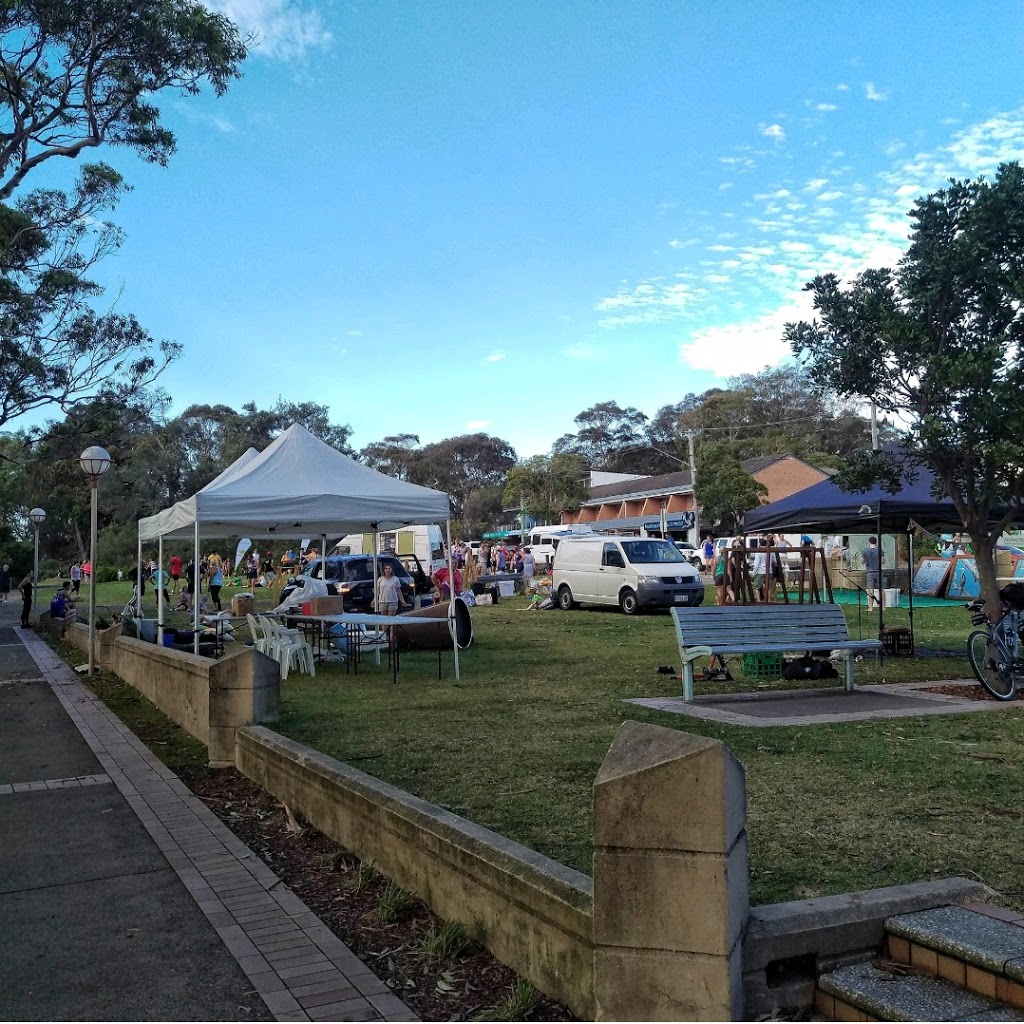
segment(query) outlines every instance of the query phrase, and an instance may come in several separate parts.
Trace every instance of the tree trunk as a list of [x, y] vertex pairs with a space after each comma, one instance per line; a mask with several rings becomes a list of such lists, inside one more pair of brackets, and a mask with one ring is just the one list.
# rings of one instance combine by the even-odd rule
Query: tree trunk
[[77, 521], [74, 521], [74, 528], [75, 538], [79, 554], [79, 563], [84, 562], [88, 556], [85, 540], [83, 538]]
[[995, 554], [998, 536], [993, 536], [979, 524], [976, 528], [966, 523], [972, 542], [982, 595], [986, 603], [986, 609], [994, 623], [1001, 617], [1001, 604], [999, 596], [1000, 586], [998, 582], [995, 561]]

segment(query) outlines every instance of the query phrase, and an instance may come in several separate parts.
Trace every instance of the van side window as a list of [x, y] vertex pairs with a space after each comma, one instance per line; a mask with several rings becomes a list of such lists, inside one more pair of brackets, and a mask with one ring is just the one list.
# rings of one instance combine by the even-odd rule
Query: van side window
[[625, 565], [623, 557], [617, 546], [613, 543], [604, 543], [603, 548], [602, 566], [624, 568]]

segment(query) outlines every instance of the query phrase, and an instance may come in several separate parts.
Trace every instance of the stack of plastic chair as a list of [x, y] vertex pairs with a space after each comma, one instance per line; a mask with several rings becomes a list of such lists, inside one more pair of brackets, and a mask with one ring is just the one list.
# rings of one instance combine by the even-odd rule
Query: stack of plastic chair
[[247, 613], [246, 616], [251, 633], [253, 642], [253, 646], [259, 653], [269, 654], [269, 643], [265, 632], [253, 613]]
[[281, 668], [282, 681], [287, 679], [290, 670], [294, 667], [311, 675], [315, 675], [315, 661], [312, 648], [304, 638], [299, 630], [285, 628], [275, 621], [265, 616], [259, 616], [259, 622], [263, 627], [268, 647], [264, 652], [277, 660]]

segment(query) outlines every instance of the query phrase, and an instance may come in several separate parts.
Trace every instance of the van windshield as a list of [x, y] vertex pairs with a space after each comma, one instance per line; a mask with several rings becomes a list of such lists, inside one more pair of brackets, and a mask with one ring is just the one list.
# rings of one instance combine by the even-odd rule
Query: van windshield
[[682, 562], [686, 564], [686, 559], [672, 543], [664, 540], [647, 539], [649, 540], [622, 541], [621, 545], [629, 562], [635, 564], [667, 562], [676, 563]]

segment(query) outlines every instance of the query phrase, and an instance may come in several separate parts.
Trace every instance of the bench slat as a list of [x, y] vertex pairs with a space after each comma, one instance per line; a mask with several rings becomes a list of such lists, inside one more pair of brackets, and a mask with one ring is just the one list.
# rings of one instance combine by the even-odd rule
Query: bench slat
[[775, 605], [685, 607], [671, 608], [681, 658], [683, 659], [684, 699], [691, 700], [693, 695], [693, 656], [687, 657], [687, 648], [704, 648], [715, 654], [783, 653], [841, 651], [846, 661], [846, 689], [853, 689], [852, 658], [855, 651], [877, 651], [883, 646], [879, 640], [852, 640], [843, 609], [836, 605]]

